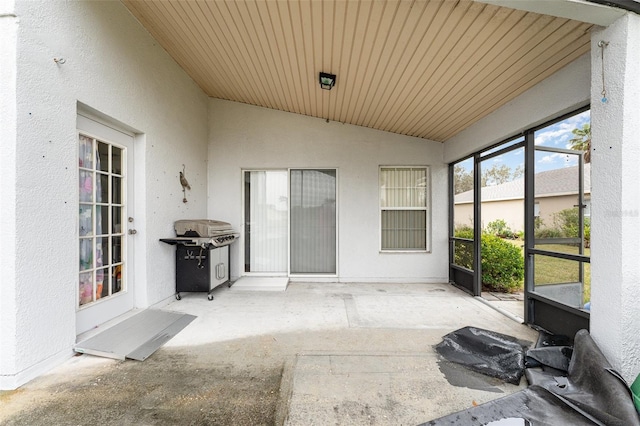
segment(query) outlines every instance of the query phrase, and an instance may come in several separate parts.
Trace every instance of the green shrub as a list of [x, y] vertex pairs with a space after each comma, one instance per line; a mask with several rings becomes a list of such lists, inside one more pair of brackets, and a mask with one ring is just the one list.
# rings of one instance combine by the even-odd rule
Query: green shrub
[[[486, 289], [503, 292], [512, 292], [521, 288], [524, 275], [524, 263], [521, 249], [514, 245], [494, 235], [483, 233], [481, 239], [482, 261], [482, 284]], [[469, 243], [456, 241], [454, 253], [454, 263], [473, 270], [473, 244]], [[460, 228], [455, 230], [455, 236], [459, 238], [473, 239], [473, 230], [469, 228]]]
[[524, 275], [524, 263], [521, 249], [510, 243], [496, 236], [483, 233], [481, 242], [482, 252], [482, 284], [486, 289], [505, 292], [511, 292], [521, 288]]
[[[456, 241], [454, 244], [454, 263], [469, 269], [473, 269], [473, 243], [471, 242]], [[468, 226], [456, 228], [455, 237], [473, 240], [474, 236], [474, 232], [472, 228]]]
[[505, 238], [514, 239], [515, 235], [513, 231], [507, 224], [505, 220], [501, 219], [496, 220], [491, 222], [486, 226], [485, 232], [489, 234], [497, 236], [501, 238]]
[[537, 229], [535, 232], [535, 238], [538, 239], [557, 238], [561, 238], [563, 237], [563, 233], [560, 229], [554, 228], [540, 228], [542, 229]]

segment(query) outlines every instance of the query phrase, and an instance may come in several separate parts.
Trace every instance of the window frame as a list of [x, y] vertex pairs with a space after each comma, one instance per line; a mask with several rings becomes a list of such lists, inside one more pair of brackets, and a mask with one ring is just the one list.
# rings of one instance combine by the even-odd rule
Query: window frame
[[[395, 253], [431, 253], [431, 181], [431, 168], [427, 165], [380, 165], [378, 169], [378, 181], [377, 185], [378, 193], [378, 228], [379, 240], [378, 244], [379, 252], [384, 254]], [[424, 206], [418, 207], [397, 207], [383, 206], [382, 193], [382, 171], [390, 169], [396, 170], [409, 169], [424, 169], [425, 177], [425, 201]], [[425, 211], [425, 222], [424, 226], [425, 230], [425, 248], [419, 248], [391, 249], [383, 247], [383, 236], [382, 221], [383, 211]]]

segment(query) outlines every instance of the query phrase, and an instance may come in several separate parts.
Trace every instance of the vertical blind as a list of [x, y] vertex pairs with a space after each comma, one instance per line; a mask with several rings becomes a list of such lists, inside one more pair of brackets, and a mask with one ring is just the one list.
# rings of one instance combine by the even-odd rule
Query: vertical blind
[[381, 250], [427, 250], [427, 245], [427, 167], [382, 167], [380, 171], [381, 241]]
[[245, 183], [248, 183], [249, 216], [247, 225], [248, 237], [245, 242], [248, 247], [248, 256], [249, 260], [246, 270], [253, 272], [287, 272], [287, 242], [288, 220], [287, 183], [287, 171], [247, 171], [245, 175]]
[[291, 234], [290, 238], [291, 242], [290, 265], [292, 273], [315, 273], [332, 274], [336, 273], [336, 170], [314, 170], [304, 169], [302, 170], [291, 170], [290, 175]]

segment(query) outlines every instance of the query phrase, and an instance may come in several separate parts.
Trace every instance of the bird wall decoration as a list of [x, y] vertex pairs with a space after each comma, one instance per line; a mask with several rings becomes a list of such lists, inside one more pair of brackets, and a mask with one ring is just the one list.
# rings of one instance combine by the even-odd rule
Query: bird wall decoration
[[183, 170], [179, 172], [180, 183], [183, 189], [183, 203], [187, 203], [186, 192], [186, 190], [191, 190], [191, 188], [185, 176], [185, 166], [183, 163]]

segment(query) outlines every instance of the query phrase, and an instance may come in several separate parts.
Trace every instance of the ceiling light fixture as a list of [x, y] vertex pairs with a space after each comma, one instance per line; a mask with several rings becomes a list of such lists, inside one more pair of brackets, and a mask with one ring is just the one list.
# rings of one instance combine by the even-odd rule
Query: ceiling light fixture
[[336, 79], [336, 75], [322, 72], [320, 72], [319, 75], [319, 79], [320, 87], [325, 90], [331, 90], [334, 85], [335, 85]]

